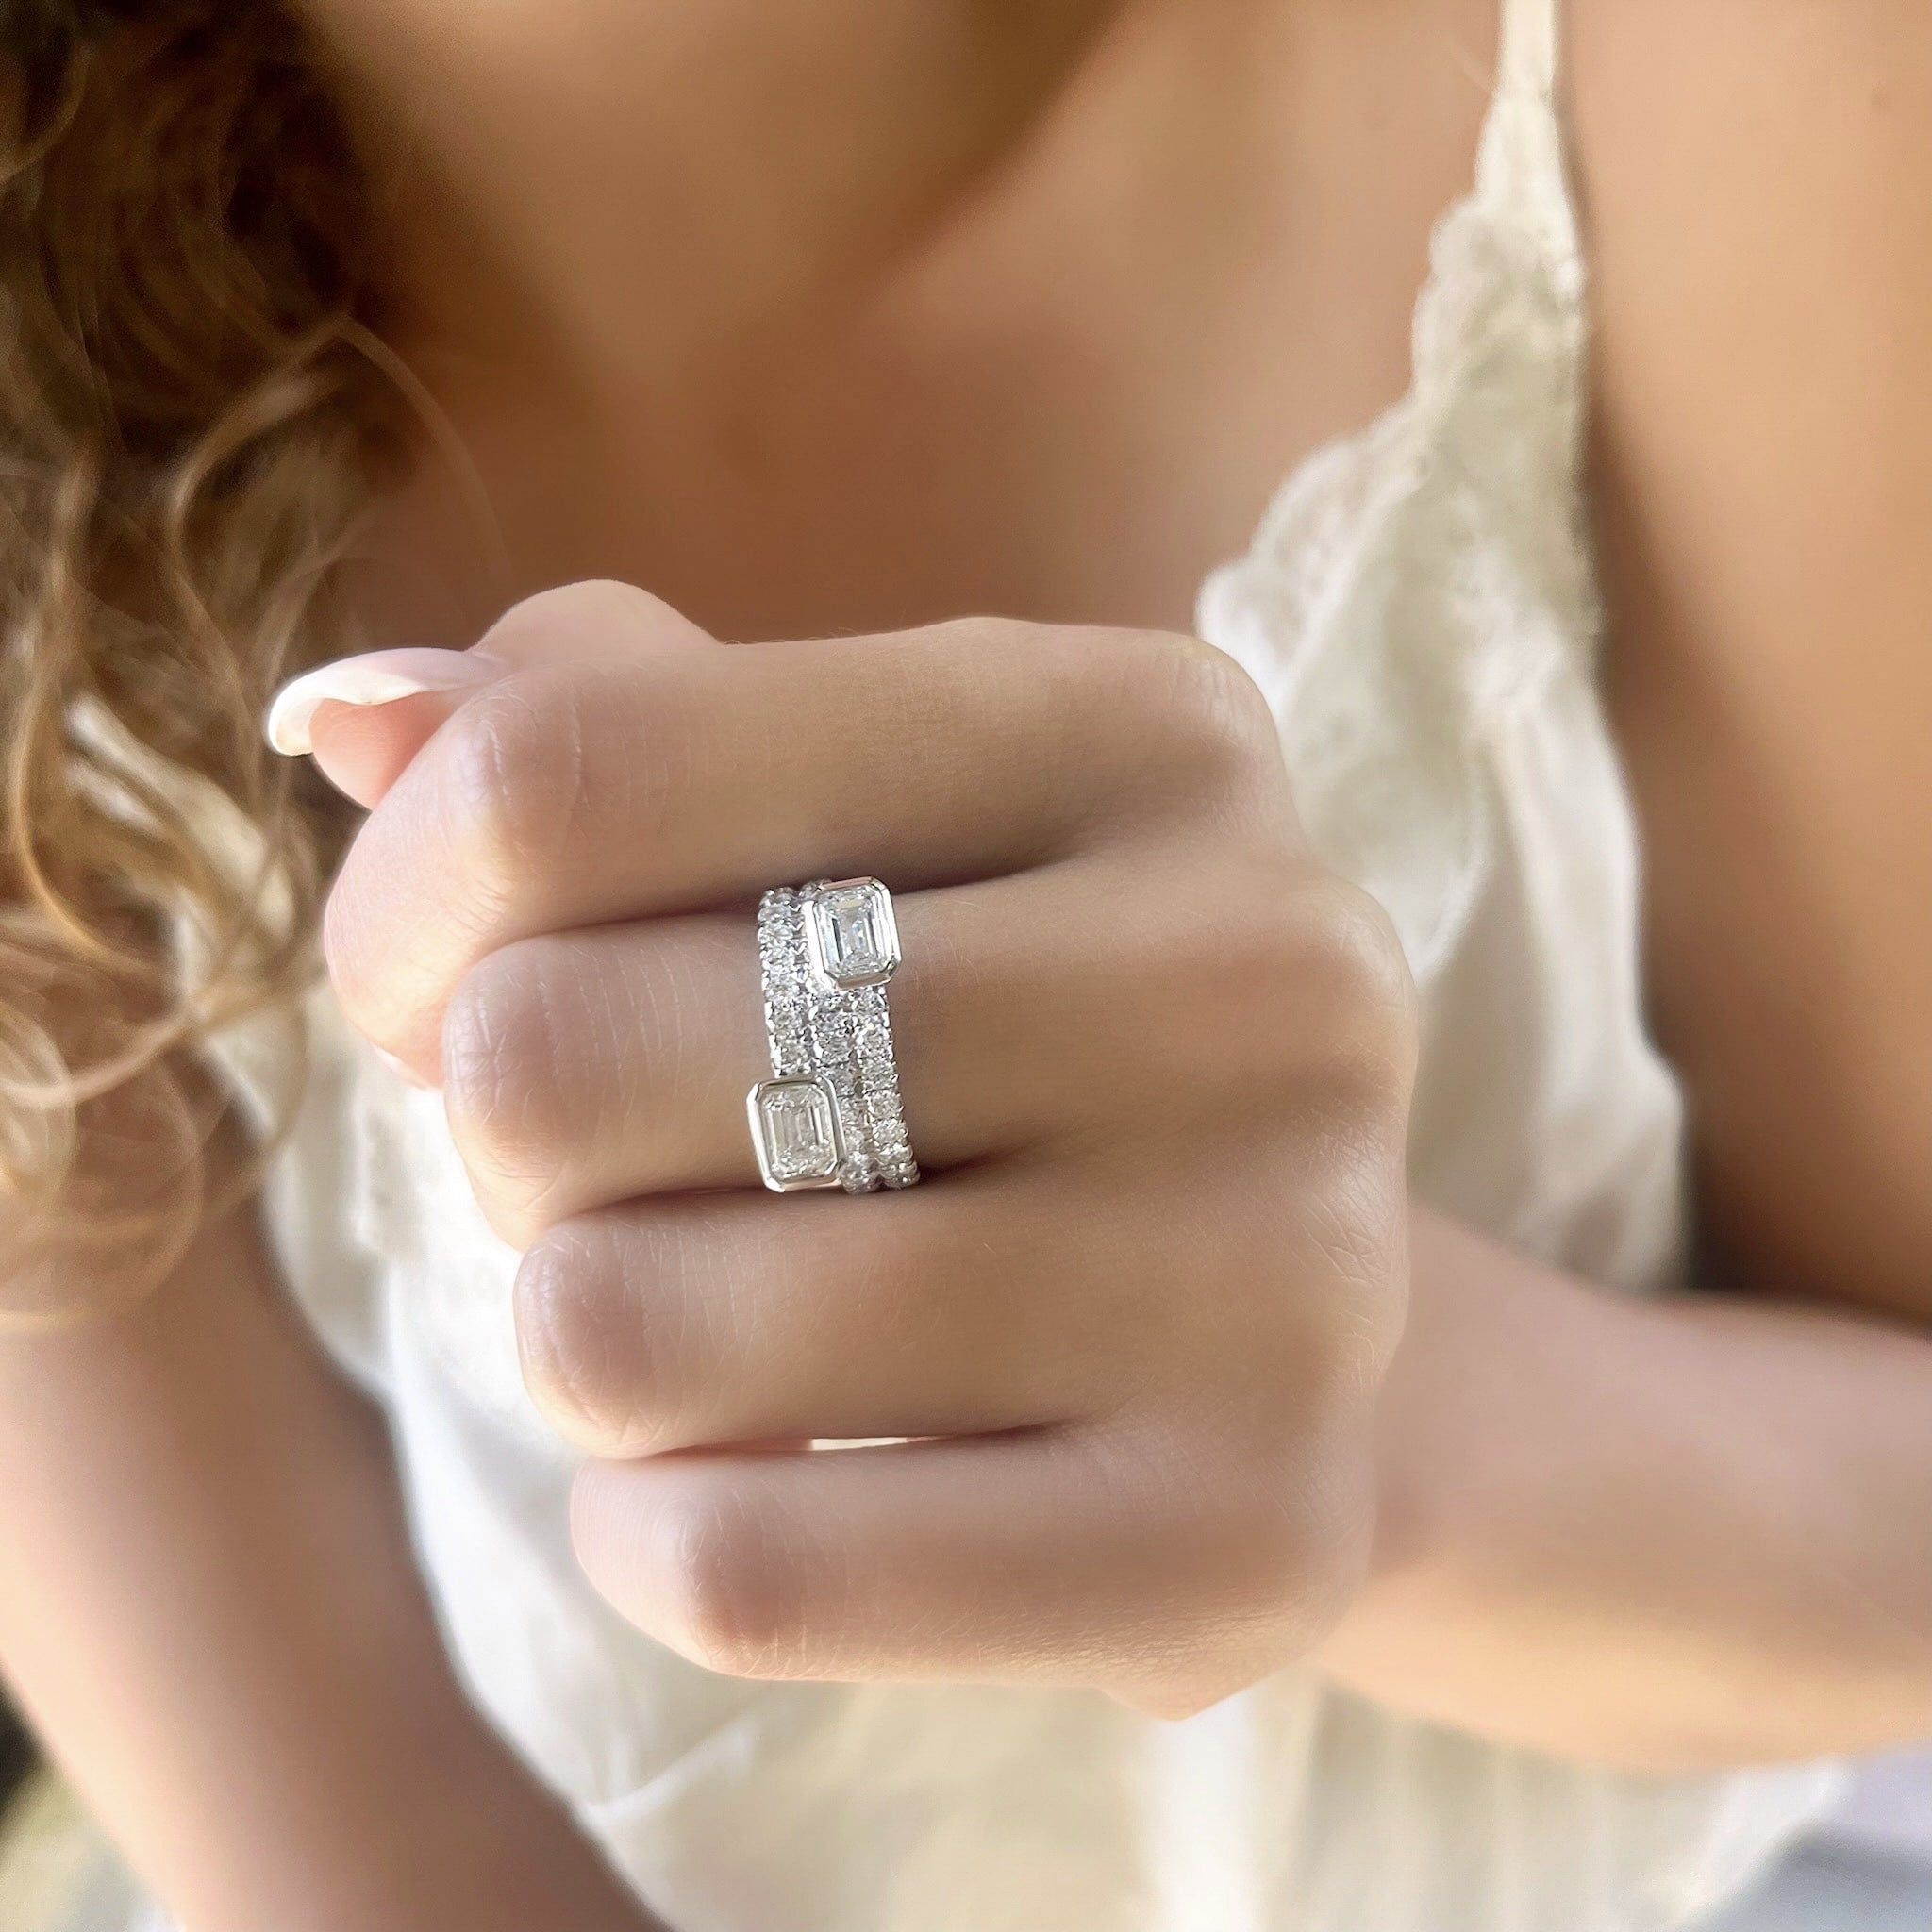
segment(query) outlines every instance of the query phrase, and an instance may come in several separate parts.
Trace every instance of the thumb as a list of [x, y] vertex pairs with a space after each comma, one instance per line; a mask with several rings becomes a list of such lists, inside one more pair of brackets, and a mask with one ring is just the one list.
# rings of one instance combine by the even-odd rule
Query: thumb
[[538, 594], [511, 608], [474, 648], [462, 651], [414, 647], [359, 654], [323, 665], [285, 684], [271, 704], [264, 727], [271, 747], [285, 756], [312, 755], [329, 780], [366, 809], [377, 804], [437, 729], [475, 692], [521, 669], [542, 664], [632, 658], [658, 651], [711, 645], [715, 641], [663, 602], [627, 585], [590, 581]]
[[509, 667], [480, 652], [410, 648], [361, 654], [325, 664], [284, 685], [271, 705], [264, 729], [271, 747], [285, 756], [314, 755], [319, 766], [337, 787], [364, 808], [374, 808], [433, 733], [468, 694], [508, 674]]

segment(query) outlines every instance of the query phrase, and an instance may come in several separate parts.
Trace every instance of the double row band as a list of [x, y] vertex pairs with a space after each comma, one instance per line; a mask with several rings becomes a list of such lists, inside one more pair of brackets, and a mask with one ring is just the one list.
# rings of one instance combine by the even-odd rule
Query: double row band
[[773, 1077], [753, 1090], [747, 1106], [764, 1183], [777, 1191], [841, 1186], [852, 1193], [914, 1185], [921, 1176], [906, 1134], [885, 986], [900, 961], [891, 895], [877, 880], [863, 879], [774, 889], [760, 902], [758, 929], [765, 1019]]

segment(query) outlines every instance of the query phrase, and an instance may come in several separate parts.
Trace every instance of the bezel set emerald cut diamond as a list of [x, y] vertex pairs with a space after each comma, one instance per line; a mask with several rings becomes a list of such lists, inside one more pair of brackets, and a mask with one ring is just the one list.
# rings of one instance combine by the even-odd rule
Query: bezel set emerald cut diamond
[[816, 1077], [779, 1078], [758, 1084], [749, 1097], [750, 1117], [762, 1176], [766, 1187], [780, 1192], [839, 1185], [841, 1166], [845, 1158], [842, 1135], [833, 1097]]
[[765, 1019], [774, 1075], [748, 1095], [748, 1112], [762, 1178], [774, 1191], [839, 1188], [855, 1193], [913, 1186], [921, 1176], [907, 1138], [885, 988], [902, 959], [891, 892], [876, 879], [856, 879], [774, 889], [760, 901], [758, 926]]

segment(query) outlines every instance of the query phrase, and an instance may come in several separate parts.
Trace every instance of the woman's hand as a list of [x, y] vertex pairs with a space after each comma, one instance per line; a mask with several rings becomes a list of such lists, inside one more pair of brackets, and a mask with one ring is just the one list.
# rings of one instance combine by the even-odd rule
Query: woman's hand
[[[426, 697], [311, 713], [324, 764], [373, 808], [330, 903], [328, 960], [346, 1014], [373, 1042], [444, 1090], [452, 1130], [491, 1224], [523, 1249], [515, 1314], [531, 1393], [590, 1462], [575, 1494], [575, 1546], [591, 1579], [629, 1619], [699, 1663], [748, 1677], [1024, 1680], [1099, 1687], [1150, 1711], [1195, 1709], [1303, 1655], [1346, 1607], [1361, 1573], [1371, 1520], [1370, 1412], [1404, 1307], [1404, 1136], [1414, 1050], [1412, 999], [1399, 949], [1377, 908], [1313, 862], [1298, 835], [1272, 720], [1233, 662], [1192, 640], [974, 621], [892, 637], [721, 648], [641, 591], [593, 583], [523, 603]], [[764, 887], [857, 874], [894, 888], [906, 962], [891, 988], [906, 1109], [927, 1184], [901, 1193], [773, 1195], [759, 1190], [743, 1094], [767, 1071], [752, 908]], [[810, 1439], [920, 1439], [834, 1453], [800, 1453]]]

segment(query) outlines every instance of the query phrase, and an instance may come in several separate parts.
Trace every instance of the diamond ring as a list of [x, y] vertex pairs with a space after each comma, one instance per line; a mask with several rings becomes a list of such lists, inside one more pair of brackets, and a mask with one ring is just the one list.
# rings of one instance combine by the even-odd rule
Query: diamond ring
[[762, 1178], [775, 1191], [841, 1187], [853, 1193], [909, 1187], [921, 1177], [907, 1137], [885, 987], [902, 959], [891, 895], [875, 878], [774, 889], [760, 902], [758, 931], [772, 1078], [754, 1087], [748, 1098], [749, 1118]]

